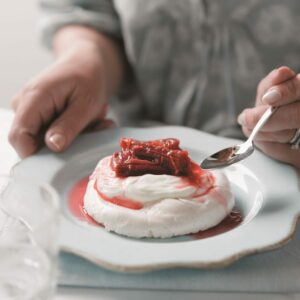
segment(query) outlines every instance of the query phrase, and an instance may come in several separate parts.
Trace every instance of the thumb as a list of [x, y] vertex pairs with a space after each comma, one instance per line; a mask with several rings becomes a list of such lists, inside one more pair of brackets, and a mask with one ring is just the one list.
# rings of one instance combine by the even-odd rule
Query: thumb
[[275, 106], [279, 106], [291, 103], [300, 99], [300, 76], [299, 74], [288, 80], [286, 81], [277, 85], [272, 86], [264, 95], [262, 98], [262, 102], [269, 105]]
[[[101, 111], [102, 106], [97, 103], [93, 106], [88, 107], [83, 101], [75, 101], [70, 103], [70, 104], [66, 109], [50, 126], [46, 133], [45, 138], [45, 143], [52, 151], [57, 152], [61, 152], [68, 148], [73, 141], [77, 136], [82, 131], [92, 122], [95, 117], [95, 114], [99, 115], [99, 110]], [[96, 105], [98, 109], [94, 109]]]
[[291, 79], [295, 77], [296, 73], [292, 70], [289, 68], [284, 66], [274, 70], [271, 72], [259, 83], [257, 92], [256, 101], [256, 102], [259, 106], [267, 103], [261, 99], [264, 97], [264, 96], [268, 91], [270, 89], [274, 86], [275, 86]]

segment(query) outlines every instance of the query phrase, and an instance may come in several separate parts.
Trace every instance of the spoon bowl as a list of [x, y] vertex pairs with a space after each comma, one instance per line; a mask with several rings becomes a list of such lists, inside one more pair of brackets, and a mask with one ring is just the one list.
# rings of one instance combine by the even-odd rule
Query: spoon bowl
[[269, 107], [262, 116], [254, 128], [250, 136], [244, 143], [223, 149], [213, 154], [205, 159], [201, 164], [201, 169], [209, 169], [220, 168], [228, 166], [238, 162], [246, 158], [254, 152], [254, 148], [253, 141], [256, 135], [266, 122], [273, 114], [278, 108]]
[[220, 168], [228, 166], [240, 161], [245, 158], [252, 154], [254, 152], [254, 148], [253, 144], [252, 144], [247, 147], [246, 147], [244, 143], [242, 144], [220, 150], [204, 160], [201, 164], [201, 168], [204, 169]]

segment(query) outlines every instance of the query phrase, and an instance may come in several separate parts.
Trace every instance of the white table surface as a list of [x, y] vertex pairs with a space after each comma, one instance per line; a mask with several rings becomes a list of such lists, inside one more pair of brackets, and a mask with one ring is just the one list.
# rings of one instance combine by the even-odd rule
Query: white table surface
[[[300, 294], [283, 294], [261, 293], [253, 293], [249, 294], [243, 293], [209, 293], [178, 291], [158, 291], [115, 289], [95, 289], [81, 288], [59, 287], [54, 300], [111, 300], [141, 300], [139, 299], [148, 300], [152, 299], [171, 300], [196, 300], [200, 299], [215, 300], [219, 299], [226, 300], [289, 300], [300, 300]], [[13, 117], [13, 113], [11, 111], [0, 108], [0, 155], [1, 159], [0, 164], [0, 174], [8, 174], [12, 166], [18, 159], [17, 155], [8, 142], [7, 137]]]

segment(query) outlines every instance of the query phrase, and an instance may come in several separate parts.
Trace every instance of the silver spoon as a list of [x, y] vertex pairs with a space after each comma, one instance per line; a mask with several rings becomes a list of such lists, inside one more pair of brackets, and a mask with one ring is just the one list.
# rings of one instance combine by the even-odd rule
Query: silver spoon
[[223, 149], [206, 158], [201, 164], [201, 169], [207, 169], [220, 168], [228, 166], [238, 162], [244, 159], [253, 153], [254, 149], [253, 140], [258, 132], [277, 109], [277, 108], [273, 107], [269, 107], [262, 116], [254, 128], [249, 137], [244, 143]]

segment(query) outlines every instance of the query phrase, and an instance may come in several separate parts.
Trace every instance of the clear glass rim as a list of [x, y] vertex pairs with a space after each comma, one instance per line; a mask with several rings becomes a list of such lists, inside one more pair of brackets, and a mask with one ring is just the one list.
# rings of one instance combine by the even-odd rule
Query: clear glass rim
[[[45, 191], [50, 195], [51, 206], [55, 212], [59, 212], [60, 210], [60, 198], [56, 190], [50, 184], [43, 182], [39, 182], [35, 181], [30, 178], [27, 177], [14, 174], [0, 174], [0, 184], [2, 180], [8, 181], [7, 182], [7, 183], [11, 182], [15, 180], [17, 182], [27, 183], [27, 184], [41, 188]], [[1, 201], [3, 191], [0, 188], [0, 199]]]

